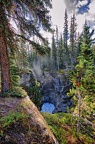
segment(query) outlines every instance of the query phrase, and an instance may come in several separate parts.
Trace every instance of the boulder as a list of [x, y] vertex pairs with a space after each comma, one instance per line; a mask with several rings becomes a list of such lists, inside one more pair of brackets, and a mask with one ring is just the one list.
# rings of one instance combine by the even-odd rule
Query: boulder
[[[32, 143], [45, 144], [58, 144], [58, 142], [50, 130], [46, 122], [40, 113], [37, 108], [34, 104], [27, 95], [25, 98], [20, 98], [12, 97], [6, 98], [0, 97], [0, 144], [28, 144]], [[8, 121], [9, 120], [11, 121]]]

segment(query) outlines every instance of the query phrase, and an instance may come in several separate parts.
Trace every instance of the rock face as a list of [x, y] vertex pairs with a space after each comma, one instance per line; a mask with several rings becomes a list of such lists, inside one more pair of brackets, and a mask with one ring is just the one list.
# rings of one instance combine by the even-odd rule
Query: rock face
[[21, 73], [20, 80], [19, 84], [22, 85], [20, 84], [25, 84], [26, 86], [30, 86], [30, 81], [29, 83], [31, 76], [31, 74], [29, 73], [23, 73], [22, 75]]
[[30, 86], [32, 87], [34, 83], [35, 79], [36, 79], [40, 82], [41, 86], [41, 92], [43, 96], [42, 99], [42, 104], [47, 102], [50, 103], [54, 104], [55, 109], [54, 109], [53, 113], [62, 112], [67, 112], [68, 106], [69, 108], [72, 104], [71, 97], [68, 97], [66, 94], [72, 86], [66, 79], [66, 77], [61, 74], [57, 75], [50, 74], [48, 71], [45, 71], [43, 75], [42, 74], [39, 80], [39, 77], [35, 76], [35, 74], [34, 73], [23, 75], [22, 74], [21, 81], [20, 83], [24, 83], [25, 85]]
[[53, 113], [62, 112], [67, 112], [67, 108], [71, 106], [72, 104], [71, 97], [68, 97], [66, 94], [69, 90], [71, 88], [71, 84], [66, 82], [64, 82], [63, 77], [60, 75], [59, 75], [55, 77], [52, 76], [48, 73], [45, 74], [45, 75], [43, 84], [41, 90], [43, 96], [42, 103], [46, 102], [50, 102], [50, 103], [54, 104], [55, 108], [53, 112]]
[[[14, 120], [13, 122], [11, 118], [11, 122], [6, 126], [4, 126], [4, 124], [0, 122], [0, 144], [28, 144], [32, 143], [43, 144], [58, 144], [58, 143], [54, 136], [50, 130], [44, 119], [36, 107], [33, 103], [29, 98], [28, 96], [24, 98], [11, 98], [13, 97], [7, 98], [0, 98], [0, 119], [5, 116], [8, 116], [10, 112], [13, 114], [18, 111], [21, 116], [22, 114], [26, 116], [28, 113], [29, 117], [27, 118], [23, 117], [22, 119], [16, 120], [17, 115], [15, 115]], [[12, 115], [11, 116], [12, 118]]]

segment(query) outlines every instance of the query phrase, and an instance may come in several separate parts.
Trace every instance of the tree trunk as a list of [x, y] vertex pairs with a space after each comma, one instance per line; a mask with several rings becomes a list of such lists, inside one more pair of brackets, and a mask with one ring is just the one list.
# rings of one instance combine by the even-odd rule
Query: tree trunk
[[77, 132], [80, 132], [80, 123], [81, 111], [80, 107], [81, 105], [81, 95], [79, 89], [78, 92], [78, 117], [77, 128]]
[[3, 92], [9, 90], [11, 88], [11, 84], [10, 71], [9, 65], [8, 54], [7, 45], [6, 38], [5, 29], [6, 31], [5, 26], [6, 21], [5, 23], [6, 20], [4, 14], [5, 16], [3, 8], [2, 3], [0, 3], [0, 57], [1, 63], [0, 61], [1, 65], [1, 91]]

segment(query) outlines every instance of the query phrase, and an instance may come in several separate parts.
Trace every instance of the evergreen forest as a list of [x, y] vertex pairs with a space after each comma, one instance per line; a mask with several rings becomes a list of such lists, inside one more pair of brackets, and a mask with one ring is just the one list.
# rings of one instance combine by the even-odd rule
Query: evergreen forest
[[[86, 19], [81, 33], [77, 32], [78, 24], [76, 20], [76, 15], [77, 14], [73, 13], [70, 20], [68, 20], [68, 12], [65, 8], [64, 17], [63, 31], [60, 33], [57, 24], [55, 28], [56, 29], [52, 28], [51, 17], [49, 13], [50, 9], [52, 8], [52, 4], [51, 0], [0, 0], [0, 140], [0, 144], [55, 144], [95, 144], [95, 31], [90, 26]], [[64, 81], [71, 84], [70, 90], [65, 94], [72, 99], [73, 103], [68, 109], [67, 113], [58, 112], [60, 113], [51, 114], [42, 112], [41, 113], [39, 108], [41, 104], [41, 100], [43, 96], [40, 90], [41, 86], [40, 80], [36, 79], [32, 74], [38, 74], [41, 80], [40, 73], [42, 75], [45, 71], [54, 75], [58, 75], [58, 74], [63, 76]], [[37, 111], [33, 109], [35, 124], [36, 122], [35, 118], [39, 119], [40, 115], [44, 118], [47, 123], [50, 130], [57, 141], [53, 143], [53, 137], [47, 141], [47, 137], [42, 138], [43, 133], [37, 133], [41, 130], [33, 124], [32, 127], [30, 123], [31, 119], [29, 114], [28, 114], [30, 102], [28, 103], [23, 102], [17, 107], [18, 102], [27, 98], [27, 94], [30, 99], [36, 106], [40, 114], [36, 115], [35, 112]], [[29, 81], [32, 85], [19, 84], [23, 74], [24, 75], [28, 74], [32, 75]], [[42, 30], [47, 33], [50, 33], [52, 36], [51, 42], [48, 38], [45, 38], [41, 32]], [[27, 78], [24, 76], [24, 80]]]

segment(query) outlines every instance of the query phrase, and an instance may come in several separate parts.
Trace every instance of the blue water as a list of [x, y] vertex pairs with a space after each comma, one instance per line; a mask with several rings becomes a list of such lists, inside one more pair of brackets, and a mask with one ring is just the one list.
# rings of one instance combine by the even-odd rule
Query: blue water
[[52, 113], [55, 108], [54, 104], [50, 103], [46, 102], [48, 103], [44, 103], [41, 108], [41, 111], [44, 112]]

